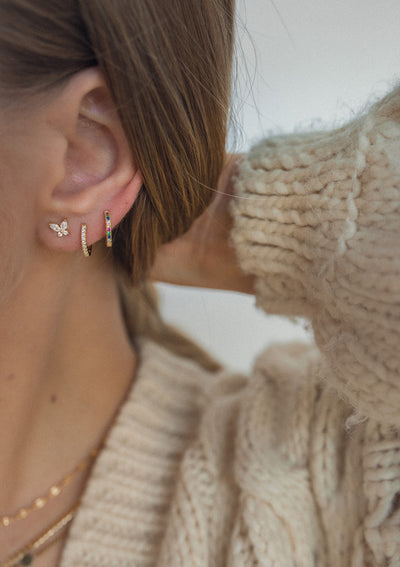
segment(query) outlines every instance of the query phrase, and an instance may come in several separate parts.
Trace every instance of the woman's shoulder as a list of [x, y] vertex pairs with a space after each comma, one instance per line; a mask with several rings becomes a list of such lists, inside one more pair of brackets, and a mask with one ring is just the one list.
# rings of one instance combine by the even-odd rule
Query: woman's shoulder
[[[304, 565], [325, 564], [340, 564], [340, 559], [350, 548], [364, 512], [365, 500], [362, 480], [365, 424], [359, 424], [348, 434], [345, 423], [352, 410], [322, 378], [319, 350], [310, 343], [271, 344], [259, 357], [249, 378], [223, 369], [212, 373], [196, 361], [175, 353], [147, 339], [139, 344], [140, 366], [136, 380], [96, 464], [72, 530], [64, 564], [73, 564], [71, 558], [82, 560], [83, 551], [101, 566], [100, 555], [107, 557], [111, 535], [122, 560], [140, 560], [143, 548], [149, 563], [160, 567], [202, 565], [246, 565], [269, 560], [271, 565], [288, 563], [300, 555]], [[93, 523], [93, 517], [108, 517], [107, 523]], [[137, 518], [146, 529], [137, 533]]]
[[227, 468], [258, 462], [265, 461], [263, 466], [268, 467], [274, 454], [274, 466], [281, 461], [295, 462], [299, 465], [305, 463], [309, 457], [310, 434], [315, 416], [322, 411], [322, 400], [331, 399], [330, 412], [351, 413], [351, 409], [330, 389], [325, 385], [319, 372], [321, 357], [317, 347], [310, 343], [296, 342], [285, 344], [271, 344], [259, 356], [249, 377], [226, 369], [211, 372], [193, 360], [180, 356], [153, 342], [146, 342], [141, 349], [142, 357], [142, 369], [138, 375], [135, 396], [140, 396], [142, 401], [148, 396], [163, 409], [172, 407], [174, 416], [181, 415], [191, 416], [191, 426], [187, 425], [186, 431], [190, 432], [191, 444], [200, 446], [207, 466], [219, 476], [224, 475]]
[[[145, 340], [140, 345], [140, 366], [135, 385], [136, 390], [148, 389], [154, 392], [159, 386], [165, 396], [165, 391], [171, 392], [171, 397], [179, 403], [180, 396], [186, 405], [190, 397], [193, 404], [198, 407], [203, 415], [202, 421], [210, 419], [214, 411], [220, 414], [219, 407], [241, 407], [253, 401], [260, 400], [260, 396], [266, 396], [265, 405], [271, 412], [277, 405], [282, 419], [284, 410], [291, 414], [294, 400], [300, 401], [310, 397], [316, 399], [321, 383], [318, 374], [320, 363], [320, 352], [313, 343], [293, 342], [285, 344], [278, 343], [269, 345], [257, 358], [249, 376], [224, 368], [212, 371], [201, 365], [198, 361], [176, 353], [156, 342]], [[310, 411], [312, 403], [310, 398], [306, 413]], [[298, 407], [297, 411], [305, 411]]]
[[[198, 368], [193, 376], [201, 376], [202, 408], [192, 436], [180, 457], [175, 486], [158, 563], [159, 567], [174, 564], [172, 557], [181, 557], [180, 565], [189, 566], [194, 554], [200, 565], [247, 565], [269, 561], [270, 565], [286, 564], [300, 557], [303, 565], [349, 565], [352, 552], [365, 559], [371, 552], [381, 554], [386, 548], [390, 557], [396, 548], [390, 527], [395, 486], [384, 482], [393, 469], [400, 442], [399, 434], [371, 420], [354, 422], [354, 409], [327, 381], [319, 350], [311, 343], [272, 344], [259, 356], [249, 378], [224, 370], [206, 377]], [[373, 532], [381, 538], [367, 545], [363, 533], [371, 529], [364, 523], [366, 517], [372, 519], [383, 506], [385, 511]], [[191, 362], [174, 360], [178, 367], [190, 370]], [[377, 498], [375, 486], [378, 481], [383, 493]]]
[[[319, 499], [324, 500], [329, 489], [337, 495], [338, 479], [324, 473], [325, 466], [340, 472], [341, 466], [336, 461], [349, 451], [340, 443], [344, 420], [351, 410], [335, 393], [324, 385], [319, 376], [319, 351], [314, 345], [304, 343], [272, 344], [258, 357], [250, 377], [246, 377], [223, 370], [202, 381], [203, 405], [196, 429], [181, 458], [174, 495], [158, 565], [171, 565], [171, 557], [182, 554], [180, 547], [183, 540], [195, 549], [201, 566], [211, 558], [216, 565], [244, 565], [267, 558], [280, 557], [281, 563], [293, 556], [292, 544], [296, 547], [300, 546], [304, 564], [314, 564], [317, 555], [323, 560], [322, 527], [319, 516]], [[314, 475], [328, 485], [316, 487], [322, 494], [314, 494]]]

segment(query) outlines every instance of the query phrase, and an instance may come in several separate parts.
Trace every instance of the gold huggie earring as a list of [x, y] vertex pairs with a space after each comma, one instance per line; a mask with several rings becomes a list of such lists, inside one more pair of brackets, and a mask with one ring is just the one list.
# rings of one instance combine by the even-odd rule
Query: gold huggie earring
[[109, 211], [104, 211], [105, 222], [106, 228], [106, 246], [108, 247], [112, 247], [112, 229], [111, 224], [110, 215]]
[[87, 246], [87, 225], [82, 223], [81, 228], [81, 245], [83, 253], [85, 257], [89, 257], [91, 255], [92, 251], [92, 246]]

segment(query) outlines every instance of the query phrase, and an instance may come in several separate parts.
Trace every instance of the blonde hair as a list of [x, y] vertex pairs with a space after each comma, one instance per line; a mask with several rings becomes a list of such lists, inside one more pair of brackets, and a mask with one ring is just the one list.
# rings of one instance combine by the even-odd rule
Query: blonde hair
[[113, 233], [113, 254], [117, 266], [137, 286], [144, 281], [159, 246], [183, 234], [209, 203], [223, 166], [229, 104], [234, 26], [234, 0], [71, 0], [2, 0], [0, 4], [0, 95], [3, 99], [16, 101], [51, 91], [78, 71], [97, 65], [104, 75], [120, 117], [135, 163], [141, 171], [144, 184], [133, 207]]

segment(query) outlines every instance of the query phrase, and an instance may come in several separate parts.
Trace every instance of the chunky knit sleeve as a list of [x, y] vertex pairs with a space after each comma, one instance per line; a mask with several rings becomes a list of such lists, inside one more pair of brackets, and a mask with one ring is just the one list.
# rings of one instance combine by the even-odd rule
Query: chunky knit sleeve
[[354, 421], [372, 417], [387, 425], [400, 425], [400, 111], [400, 89], [397, 89], [371, 108], [367, 114], [337, 130], [276, 137], [260, 142], [244, 159], [236, 186], [237, 197], [233, 205], [235, 224], [232, 237], [243, 270], [257, 276], [256, 288], [258, 305], [268, 313], [306, 317], [311, 320], [317, 345], [322, 353], [321, 375], [354, 407]]

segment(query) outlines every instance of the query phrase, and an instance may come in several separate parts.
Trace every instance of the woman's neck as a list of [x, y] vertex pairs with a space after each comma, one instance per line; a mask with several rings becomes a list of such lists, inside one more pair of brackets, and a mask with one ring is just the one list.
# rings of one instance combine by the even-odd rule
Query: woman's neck
[[2, 305], [0, 313], [0, 516], [24, 505], [73, 468], [101, 440], [135, 373], [136, 357], [126, 333], [119, 305], [118, 293], [110, 259], [97, 249], [90, 259], [78, 257], [52, 258], [40, 253], [20, 282]]

